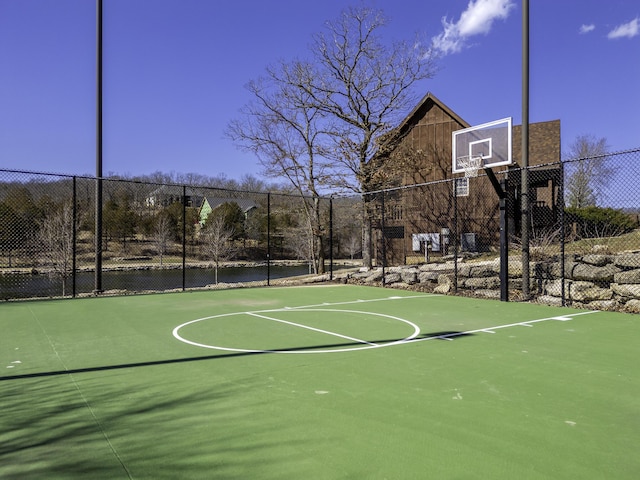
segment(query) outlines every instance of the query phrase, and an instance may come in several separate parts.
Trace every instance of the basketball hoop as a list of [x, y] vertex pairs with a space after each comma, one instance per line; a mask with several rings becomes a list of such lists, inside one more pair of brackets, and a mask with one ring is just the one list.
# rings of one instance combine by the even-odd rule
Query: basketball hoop
[[478, 176], [478, 172], [482, 165], [482, 156], [480, 155], [471, 156], [462, 156], [457, 158], [458, 167], [464, 170], [465, 177], [469, 178]]
[[477, 176], [480, 169], [491, 168], [513, 164], [512, 153], [512, 119], [508, 117], [503, 119], [458, 130], [452, 132], [452, 144], [451, 157], [453, 174], [459, 174], [464, 173], [466, 177]]

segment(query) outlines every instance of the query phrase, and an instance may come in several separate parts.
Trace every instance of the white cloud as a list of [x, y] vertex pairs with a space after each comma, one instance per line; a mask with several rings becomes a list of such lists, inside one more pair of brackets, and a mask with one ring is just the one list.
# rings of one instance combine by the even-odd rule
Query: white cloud
[[588, 24], [590, 25], [583, 24], [580, 28], [579, 32], [581, 33], [579, 34], [585, 34], [590, 32], [594, 30], [595, 29], [595, 25], [593, 24]]
[[607, 36], [610, 39], [614, 39], [621, 38], [625, 37], [630, 38], [634, 37], [640, 34], [640, 17], [636, 17], [635, 19], [625, 24], [620, 25], [613, 29]]
[[434, 48], [444, 54], [455, 53], [460, 51], [465, 47], [467, 38], [479, 34], [488, 34], [492, 27], [494, 20], [507, 18], [511, 10], [516, 7], [513, 0], [470, 0], [466, 10], [461, 15], [458, 21], [454, 23], [445, 17], [442, 20], [443, 32], [432, 39]]

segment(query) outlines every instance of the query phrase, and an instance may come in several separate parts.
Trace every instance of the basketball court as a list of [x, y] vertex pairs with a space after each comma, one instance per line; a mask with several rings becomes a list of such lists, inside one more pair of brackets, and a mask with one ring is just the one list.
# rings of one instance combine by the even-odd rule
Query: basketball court
[[631, 315], [443, 296], [372, 287], [330, 286], [249, 289], [56, 301], [14, 302], [0, 305], [2, 376], [0, 478], [280, 478], [522, 478], [526, 479], [635, 478], [640, 467], [635, 450], [638, 440], [637, 402], [640, 386], [634, 371], [638, 349], [632, 340], [640, 333], [637, 317]]

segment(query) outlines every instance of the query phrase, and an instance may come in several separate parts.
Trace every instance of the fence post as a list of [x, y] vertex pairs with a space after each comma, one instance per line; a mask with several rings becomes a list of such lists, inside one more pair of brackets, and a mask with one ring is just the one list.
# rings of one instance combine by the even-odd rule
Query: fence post
[[521, 137], [522, 149], [521, 158], [522, 163], [521, 178], [521, 234], [522, 256], [522, 294], [525, 301], [530, 300], [530, 269], [529, 265], [530, 259], [530, 223], [531, 219], [530, 215], [529, 186], [529, 142], [529, 0], [522, 0], [522, 118]]
[[385, 193], [386, 192], [382, 191], [381, 210], [381, 231], [382, 253], [382, 286], [385, 287], [385, 280], [386, 258], [386, 247], [385, 224]]
[[566, 307], [565, 282], [565, 247], [566, 241], [565, 234], [566, 236], [565, 223], [565, 206], [564, 181], [565, 177], [564, 172], [564, 163], [560, 162], [560, 176], [561, 174], [559, 191], [560, 219], [561, 224], [560, 229], [561, 242], [560, 247], [560, 261], [561, 289], [561, 305]]
[[72, 194], [72, 298], [76, 298], [76, 281], [77, 259], [77, 233], [76, 235], [77, 227], [77, 197], [76, 180], [76, 176], [73, 176], [73, 180], [72, 183], [73, 187]]
[[508, 248], [509, 250], [508, 231], [509, 227], [508, 218], [508, 178], [506, 173], [505, 178], [500, 182], [500, 186], [503, 193], [500, 197], [499, 203], [500, 215], [500, 265], [501, 301], [505, 302], [509, 302], [509, 279], [508, 270], [509, 256]]
[[269, 191], [267, 194], [267, 260], [267, 286], [271, 285], [270, 284], [270, 271], [271, 249], [271, 237], [270, 239], [271, 228], [270, 221], [271, 217], [270, 212], [271, 198], [271, 194]]
[[186, 185], [183, 185], [182, 190], [182, 217], [183, 221], [182, 242], [182, 291], [186, 291], [186, 226], [187, 219], [186, 210], [187, 201], [186, 194]]
[[95, 204], [95, 259], [94, 282], [94, 294], [99, 294], [103, 292], [102, 283], [102, 220], [102, 178], [97, 176], [96, 181]]
[[331, 282], [333, 279], [333, 199], [332, 195], [329, 199], [329, 258], [330, 264], [329, 266], [330, 272], [329, 278]]
[[103, 223], [102, 214], [103, 178], [102, 151], [103, 147], [102, 108], [102, 40], [103, 42], [102, 25], [103, 21], [102, 16], [102, 0], [97, 0], [96, 11], [96, 178], [95, 207], [95, 252], [94, 293], [98, 294], [102, 293], [102, 232]]
[[454, 293], [457, 293], [458, 281], [458, 243], [459, 239], [458, 222], [458, 209], [457, 205], [458, 191], [458, 182], [454, 177], [453, 182], [453, 205], [454, 209], [453, 222], [453, 239], [454, 267]]

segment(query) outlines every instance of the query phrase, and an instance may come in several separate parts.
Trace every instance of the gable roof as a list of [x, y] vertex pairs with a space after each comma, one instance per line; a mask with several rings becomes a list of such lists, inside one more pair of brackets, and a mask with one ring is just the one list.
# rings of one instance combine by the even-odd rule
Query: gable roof
[[408, 135], [415, 126], [435, 107], [440, 110], [456, 124], [460, 125], [460, 128], [466, 128], [472, 126], [429, 91], [399, 125], [380, 137], [378, 141], [378, 150], [376, 156], [383, 159], [389, 152], [394, 150], [406, 135]]
[[[168, 196], [181, 197], [183, 194], [183, 186], [179, 185], [172, 185], [162, 185], [157, 188], [150, 193], [149, 193], [148, 197], [161, 196]], [[185, 188], [187, 196], [197, 196], [195, 189], [188, 187]]]
[[201, 208], [207, 203], [212, 210], [226, 203], [236, 203], [241, 209], [245, 214], [254, 208], [258, 208], [258, 204], [251, 199], [245, 198], [226, 198], [206, 196], [203, 200]]
[[430, 109], [433, 105], [437, 105], [441, 109], [454, 120], [459, 123], [465, 128], [472, 126], [429, 91], [416, 106], [399, 125], [397, 128], [401, 133], [408, 128], [422, 115], [424, 111]]

